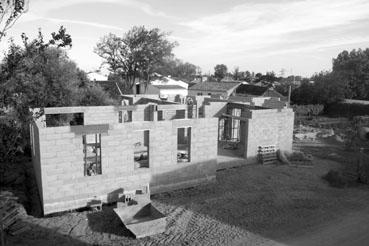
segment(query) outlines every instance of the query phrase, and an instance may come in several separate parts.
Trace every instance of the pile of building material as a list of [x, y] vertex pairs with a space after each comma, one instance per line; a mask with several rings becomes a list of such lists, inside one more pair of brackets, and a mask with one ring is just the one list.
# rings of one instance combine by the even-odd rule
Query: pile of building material
[[17, 198], [13, 196], [13, 194], [9, 192], [2, 192], [0, 195], [0, 219], [1, 233], [6, 232], [10, 234], [11, 235], [17, 235], [29, 229], [29, 226], [22, 221], [21, 216], [21, 211], [23, 207], [19, 204], [16, 202]]
[[259, 146], [258, 149], [258, 154], [259, 162], [262, 164], [272, 164], [276, 163], [277, 159], [277, 153], [276, 146], [274, 145], [270, 145], [266, 146]]
[[166, 227], [166, 217], [154, 207], [151, 203], [150, 197], [149, 186], [144, 187], [146, 188], [127, 192], [128, 191], [123, 192], [122, 196], [117, 203], [117, 208], [114, 209], [115, 212], [121, 220], [128, 230], [132, 232], [136, 238], [140, 238], [153, 235], [164, 232]]

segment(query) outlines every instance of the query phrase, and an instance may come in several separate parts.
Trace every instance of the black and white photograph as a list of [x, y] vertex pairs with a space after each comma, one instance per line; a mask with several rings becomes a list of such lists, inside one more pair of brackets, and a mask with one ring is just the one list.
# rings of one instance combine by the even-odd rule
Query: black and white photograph
[[187, 246], [369, 246], [369, 0], [0, 0], [0, 246]]

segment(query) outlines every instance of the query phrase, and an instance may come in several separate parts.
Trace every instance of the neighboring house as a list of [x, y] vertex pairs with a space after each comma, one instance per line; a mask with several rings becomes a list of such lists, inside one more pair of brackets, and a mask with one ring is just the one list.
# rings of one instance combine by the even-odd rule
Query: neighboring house
[[142, 84], [140, 85], [139, 94], [154, 95], [159, 95], [161, 99], [171, 101], [184, 102], [185, 97], [189, 94], [187, 90], [189, 85], [186, 82], [169, 77], [165, 76], [161, 76], [161, 75], [156, 73], [154, 76], [155, 79], [150, 81], [150, 83], [146, 85]]
[[87, 73], [87, 77], [92, 81], [96, 80], [97, 81], [106, 81], [108, 78], [108, 76], [99, 72], [89, 72], [91, 73]]
[[159, 95], [159, 97], [163, 100], [173, 101], [180, 102], [184, 102], [184, 100], [188, 93], [187, 89], [181, 86], [177, 85], [158, 85], [148, 84], [144, 90], [144, 94], [143, 92], [142, 94], [140, 90], [140, 94], [155, 95]]
[[279, 93], [280, 92], [275, 91], [273, 87], [259, 86], [256, 85], [242, 84], [235, 90], [236, 95], [241, 96], [263, 97], [280, 98], [281, 101], [285, 101], [288, 99]]
[[156, 79], [150, 81], [150, 84], [155, 85], [177, 85], [182, 87], [188, 89], [188, 83], [181, 80], [171, 78], [170, 76], [162, 76], [159, 74], [154, 74], [154, 78]]
[[201, 82], [203, 83], [198, 83], [192, 86], [188, 89], [188, 94], [191, 96], [199, 96], [203, 95], [218, 96], [222, 98], [227, 99], [234, 91], [237, 87], [241, 85], [241, 83], [237, 82]]

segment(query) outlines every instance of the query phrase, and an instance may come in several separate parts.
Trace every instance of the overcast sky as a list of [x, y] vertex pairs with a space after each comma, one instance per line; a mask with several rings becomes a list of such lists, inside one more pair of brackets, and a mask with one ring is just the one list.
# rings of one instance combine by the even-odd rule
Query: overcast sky
[[[7, 37], [18, 37], [23, 31], [31, 37], [36, 36], [39, 27], [45, 35], [58, 30], [60, 25], [65, 25], [73, 40], [73, 47], [69, 52], [71, 58], [83, 69], [90, 71], [99, 67], [101, 62], [100, 58], [93, 53], [93, 49], [100, 37], [110, 32], [121, 35], [134, 25], [144, 25], [148, 27], [159, 27], [161, 30], [171, 32], [171, 38], [180, 44], [174, 51], [177, 57], [201, 67], [203, 73], [213, 72], [215, 64], [225, 63], [231, 71], [237, 66], [242, 70], [248, 70], [259, 72], [274, 71], [278, 74], [281, 69], [305, 76], [310, 76], [315, 72], [331, 69], [331, 61], [340, 51], [369, 47], [369, 0], [363, 0], [199, 0], [30, 0], [29, 12], [20, 18]], [[6, 43], [2, 42], [3, 49]]]

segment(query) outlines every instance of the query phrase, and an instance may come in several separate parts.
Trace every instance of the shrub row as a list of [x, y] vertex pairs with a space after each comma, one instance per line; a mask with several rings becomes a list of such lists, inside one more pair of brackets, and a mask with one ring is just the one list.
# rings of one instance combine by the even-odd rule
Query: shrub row
[[292, 105], [293, 108], [295, 113], [300, 116], [312, 116], [310, 115], [316, 116], [322, 113], [324, 109], [324, 106], [320, 104], [310, 104], [306, 105]]
[[325, 112], [328, 116], [335, 117], [346, 117], [351, 118], [355, 116], [368, 115], [369, 113], [369, 105], [361, 104], [338, 103], [337, 103], [333, 104], [331, 104], [326, 107]]

